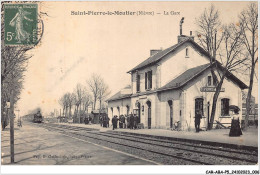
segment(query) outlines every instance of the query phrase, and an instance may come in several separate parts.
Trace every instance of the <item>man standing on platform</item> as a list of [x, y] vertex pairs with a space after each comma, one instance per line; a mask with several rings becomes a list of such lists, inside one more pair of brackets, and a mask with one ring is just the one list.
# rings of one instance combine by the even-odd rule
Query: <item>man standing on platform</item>
[[138, 119], [136, 114], [134, 114], [134, 129], [137, 129], [137, 121]]
[[119, 118], [119, 128], [122, 128], [123, 124], [122, 123], [122, 115], [120, 115]]
[[130, 129], [133, 129], [134, 125], [134, 118], [133, 114], [130, 114]]
[[117, 129], [117, 123], [118, 119], [117, 116], [114, 116], [112, 120], [113, 127], [113, 131], [116, 127]]
[[123, 128], [126, 128], [125, 120], [127, 118], [125, 116], [127, 115], [124, 116], [123, 114], [122, 118]]
[[201, 111], [197, 111], [195, 115], [195, 126], [196, 132], [199, 132], [200, 130], [200, 121], [202, 117]]

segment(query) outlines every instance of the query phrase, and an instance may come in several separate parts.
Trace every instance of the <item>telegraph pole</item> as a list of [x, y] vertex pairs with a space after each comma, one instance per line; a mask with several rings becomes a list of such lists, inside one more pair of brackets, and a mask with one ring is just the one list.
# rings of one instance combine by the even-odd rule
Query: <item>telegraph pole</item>
[[14, 91], [12, 86], [11, 90], [10, 101], [10, 110], [9, 114], [10, 120], [10, 146], [11, 160], [11, 164], [15, 163], [14, 162]]

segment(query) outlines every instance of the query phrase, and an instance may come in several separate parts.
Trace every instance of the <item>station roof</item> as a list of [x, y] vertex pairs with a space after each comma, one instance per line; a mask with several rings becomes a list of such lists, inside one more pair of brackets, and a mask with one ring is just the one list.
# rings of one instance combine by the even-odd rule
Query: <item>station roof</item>
[[[192, 80], [200, 75], [211, 67], [210, 63], [202, 65], [201, 65], [187, 70], [183, 73], [177, 77], [172, 80], [168, 83], [162, 87], [157, 90], [159, 91], [169, 90], [172, 89], [177, 89], [181, 87], [182, 87]], [[234, 75], [232, 73], [228, 72], [227, 73], [226, 77], [232, 81], [236, 84], [242, 89], [245, 89], [249, 87], [245, 84]], [[215, 62], [215, 63], [220, 70], [223, 70], [224, 68], [222, 66], [219, 62]]]
[[[172, 80], [162, 87], [156, 90], [142, 92], [142, 93], [135, 94], [129, 93], [122, 93], [122, 90], [118, 92], [109, 98], [107, 101], [111, 101], [128, 98], [136, 96], [144, 95], [152, 93], [154, 93], [162, 91], [174, 89], [178, 89], [184, 86], [188, 83], [193, 80], [211, 67], [210, 63], [202, 65], [201, 65], [187, 70], [183, 73], [177, 77]], [[236, 84], [242, 89], [245, 89], [249, 87], [245, 84], [234, 75], [232, 73], [228, 72], [226, 77]], [[215, 66], [217, 67], [221, 70], [225, 69], [222, 66], [219, 62], [214, 62], [219, 66]], [[130, 84], [129, 86], [126, 86], [123, 90], [131, 89], [131, 88]]]
[[192, 39], [189, 37], [187, 37], [187, 38], [180, 42], [166, 49], [159, 52], [145, 60], [135, 67], [127, 72], [128, 73], [130, 73], [136, 70], [152, 65], [158, 62], [162, 59], [167, 55], [170, 53], [175, 51], [184, 44], [188, 42], [192, 43], [200, 52], [209, 57], [210, 57], [209, 54]]
[[[106, 100], [107, 101], [112, 101], [122, 99], [131, 97], [132, 93], [122, 93], [122, 90], [118, 92]], [[131, 90], [131, 86], [129, 85], [124, 88], [122, 89], [125, 90], [129, 90], [127, 89]]]
[[157, 90], [161, 91], [171, 89], [177, 89], [183, 86], [191, 80], [195, 78], [195, 76], [201, 73], [206, 70], [206, 69], [210, 67], [210, 62], [209, 64], [205, 64], [194, 68], [189, 69], [177, 77], [172, 80], [168, 83], [162, 87]]

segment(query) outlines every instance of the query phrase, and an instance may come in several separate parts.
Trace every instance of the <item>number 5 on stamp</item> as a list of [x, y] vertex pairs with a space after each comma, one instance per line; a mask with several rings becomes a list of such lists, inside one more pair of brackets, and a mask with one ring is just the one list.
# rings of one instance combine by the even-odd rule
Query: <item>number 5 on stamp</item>
[[37, 24], [38, 4], [4, 4], [4, 25], [5, 37], [4, 39], [5, 45], [32, 45], [37, 43]]

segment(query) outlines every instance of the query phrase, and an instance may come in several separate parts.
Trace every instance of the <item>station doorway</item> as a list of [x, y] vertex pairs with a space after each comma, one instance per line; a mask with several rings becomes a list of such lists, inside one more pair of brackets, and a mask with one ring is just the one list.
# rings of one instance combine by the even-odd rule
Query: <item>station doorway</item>
[[168, 102], [169, 106], [169, 110], [170, 124], [170, 128], [173, 128], [173, 104], [172, 100], [169, 100]]
[[148, 113], [148, 129], [151, 129], [151, 102], [149, 101], [147, 101]]
[[203, 111], [204, 113], [203, 108], [203, 98], [196, 98], [195, 101], [195, 114], [200, 112], [202, 115], [204, 114]]

